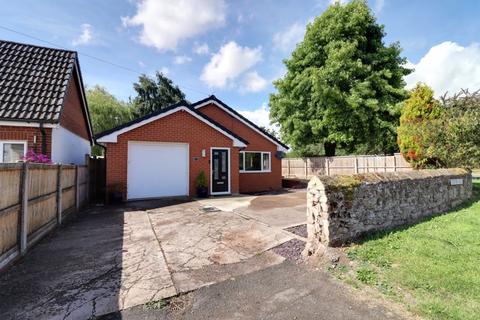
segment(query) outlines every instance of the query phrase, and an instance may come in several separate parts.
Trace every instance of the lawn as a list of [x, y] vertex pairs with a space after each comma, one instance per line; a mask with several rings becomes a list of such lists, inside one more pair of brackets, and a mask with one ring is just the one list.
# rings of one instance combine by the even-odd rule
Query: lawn
[[436, 217], [414, 226], [393, 232], [374, 235], [362, 243], [347, 249], [347, 255], [355, 262], [351, 271], [343, 267], [337, 270], [337, 274], [352, 284], [372, 286], [393, 299], [405, 304], [412, 312], [429, 319], [480, 319], [480, 181], [474, 184], [474, 197], [469, 203], [447, 214]]

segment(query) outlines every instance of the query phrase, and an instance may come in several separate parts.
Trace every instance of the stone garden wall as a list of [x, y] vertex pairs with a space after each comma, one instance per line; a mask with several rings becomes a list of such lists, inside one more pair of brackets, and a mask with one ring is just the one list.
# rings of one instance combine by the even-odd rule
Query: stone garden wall
[[404, 225], [411, 224], [426, 218], [446, 211], [460, 204], [472, 196], [472, 181], [471, 172], [463, 169], [441, 169], [439, 170], [425, 170], [391, 173], [375, 173], [346, 176], [316, 176], [311, 179], [308, 185], [307, 200], [307, 218], [308, 240], [305, 254], [313, 254], [318, 248], [320, 243], [326, 246], [338, 246], [349, 242], [370, 232], [385, 230]]

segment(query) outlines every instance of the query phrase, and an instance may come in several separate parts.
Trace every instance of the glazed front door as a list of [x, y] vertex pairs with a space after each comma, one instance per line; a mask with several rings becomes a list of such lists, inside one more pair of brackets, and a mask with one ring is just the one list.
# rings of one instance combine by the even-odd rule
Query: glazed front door
[[211, 193], [215, 194], [230, 193], [229, 178], [229, 149], [212, 149], [211, 170], [211, 186], [212, 188]]

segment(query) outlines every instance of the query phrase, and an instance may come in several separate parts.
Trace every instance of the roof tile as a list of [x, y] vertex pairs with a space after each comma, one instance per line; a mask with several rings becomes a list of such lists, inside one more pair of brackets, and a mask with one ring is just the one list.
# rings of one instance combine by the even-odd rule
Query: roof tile
[[41, 121], [58, 122], [61, 109], [57, 106], [62, 104], [66, 93], [65, 89], [68, 84], [76, 58], [76, 53], [72, 51], [41, 47], [0, 40], [0, 120]]

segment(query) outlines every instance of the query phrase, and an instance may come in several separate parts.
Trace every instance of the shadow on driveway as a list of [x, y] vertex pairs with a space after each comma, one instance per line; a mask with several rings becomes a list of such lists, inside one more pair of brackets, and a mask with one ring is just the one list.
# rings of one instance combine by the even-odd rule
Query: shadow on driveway
[[175, 290], [157, 242], [145, 212], [119, 206], [108, 208], [94, 208], [82, 213], [73, 221], [45, 238], [25, 257], [0, 277], [0, 309], [1, 319], [87, 319], [92, 316], [111, 312], [175, 294]]

